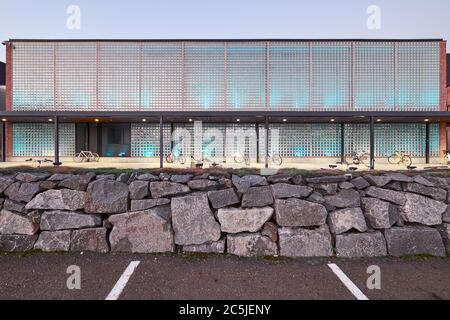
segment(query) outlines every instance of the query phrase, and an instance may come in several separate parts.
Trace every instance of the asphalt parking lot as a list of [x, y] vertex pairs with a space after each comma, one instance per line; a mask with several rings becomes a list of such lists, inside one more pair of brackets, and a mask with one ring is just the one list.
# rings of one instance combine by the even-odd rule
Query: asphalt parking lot
[[[344, 300], [367, 299], [371, 300], [396, 299], [450, 299], [450, 258], [413, 257], [397, 259], [389, 258], [365, 259], [330, 259], [240, 258], [232, 256], [206, 255], [155, 255], [109, 254], [103, 255], [90, 253], [78, 254], [73, 253], [67, 254], [34, 253], [26, 255], [9, 254], [0, 256], [0, 300], [18, 299], [35, 300], [74, 299], [103, 300], [107, 298], [124, 300], [137, 299], [176, 299], [203, 300], [228, 299], [233, 300], [302, 299], [335, 299]], [[70, 276], [67, 272], [68, 266], [78, 266], [81, 273], [81, 289], [68, 289], [67, 281]], [[367, 268], [374, 265], [379, 267], [380, 272], [379, 283], [382, 289], [369, 289], [366, 284], [369, 276]]]

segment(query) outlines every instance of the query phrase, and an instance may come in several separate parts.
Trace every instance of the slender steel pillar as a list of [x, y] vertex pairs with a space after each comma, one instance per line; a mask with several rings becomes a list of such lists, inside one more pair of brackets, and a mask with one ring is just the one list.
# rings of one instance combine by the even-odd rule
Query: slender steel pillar
[[430, 162], [430, 124], [427, 122], [425, 125], [426, 130], [425, 133], [425, 160], [426, 164], [429, 164]]
[[163, 151], [163, 117], [161, 114], [160, 119], [159, 127], [160, 143], [159, 147], [160, 163], [160, 168], [163, 168], [163, 162], [164, 156]]
[[60, 162], [59, 151], [59, 120], [58, 116], [54, 116], [53, 120], [54, 124], [54, 163], [52, 163], [56, 166], [60, 166], [62, 163]]
[[340, 151], [341, 155], [341, 164], [344, 164], [345, 160], [345, 144], [344, 146], [345, 140], [345, 130], [344, 123], [341, 123], [340, 126], [341, 135], [340, 138], [340, 147], [341, 147]]
[[259, 151], [260, 153], [259, 140], [260, 139], [259, 132], [259, 123], [257, 123], [255, 124], [256, 136], [256, 162], [258, 163], [260, 162], [260, 158]]
[[265, 118], [265, 168], [268, 168], [269, 146], [269, 118], [267, 115]]
[[374, 142], [374, 117], [372, 116], [370, 116], [370, 170], [374, 170], [375, 157], [374, 156], [375, 151]]
[[1, 152], [0, 158], [0, 162], [5, 162], [6, 160], [5, 149], [6, 151], [5, 143], [6, 145], [6, 126], [4, 122], [2, 122], [0, 123], [1, 127], [1, 148], [0, 152]]

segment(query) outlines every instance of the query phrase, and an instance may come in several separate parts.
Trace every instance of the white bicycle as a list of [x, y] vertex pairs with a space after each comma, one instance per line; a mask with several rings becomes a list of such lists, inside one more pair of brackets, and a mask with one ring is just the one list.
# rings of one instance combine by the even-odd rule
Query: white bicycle
[[80, 153], [76, 153], [73, 157], [73, 160], [76, 162], [99, 162], [100, 157], [99, 156], [97, 153], [93, 153], [90, 151], [81, 151]]

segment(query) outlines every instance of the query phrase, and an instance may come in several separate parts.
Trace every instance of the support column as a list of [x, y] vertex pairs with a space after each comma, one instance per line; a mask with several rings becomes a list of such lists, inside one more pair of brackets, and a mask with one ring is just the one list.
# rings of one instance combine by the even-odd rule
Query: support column
[[54, 163], [52, 163], [56, 166], [60, 166], [62, 163], [60, 162], [59, 153], [59, 120], [58, 116], [54, 116], [54, 159]]
[[425, 125], [425, 163], [428, 164], [430, 163], [430, 124], [427, 122]]
[[268, 168], [269, 147], [269, 119], [267, 115], [265, 118], [265, 168]]
[[256, 162], [258, 163], [260, 162], [260, 158], [259, 151], [260, 153], [259, 140], [260, 139], [259, 132], [259, 123], [257, 123], [255, 124], [256, 136]]
[[340, 151], [341, 155], [341, 164], [344, 164], [345, 160], [345, 144], [344, 146], [345, 140], [345, 127], [344, 123], [341, 123], [340, 126], [341, 137], [340, 135], [341, 149]]
[[159, 147], [160, 163], [160, 167], [162, 170], [163, 166], [164, 155], [163, 152], [163, 117], [161, 114], [160, 119], [159, 127], [160, 143]]
[[5, 152], [6, 136], [6, 130], [5, 123], [3, 122], [0, 123], [1, 141], [1, 147], [0, 151], [1, 153], [0, 158], [0, 162], [5, 162], [6, 158]]
[[375, 159], [374, 154], [375, 150], [374, 143], [374, 117], [372, 116], [370, 116], [370, 170], [374, 170], [374, 165]]

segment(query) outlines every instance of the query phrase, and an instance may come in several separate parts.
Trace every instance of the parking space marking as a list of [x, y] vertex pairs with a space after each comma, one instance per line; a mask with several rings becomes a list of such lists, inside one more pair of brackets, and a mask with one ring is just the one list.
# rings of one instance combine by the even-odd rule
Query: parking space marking
[[336, 264], [328, 264], [328, 266], [347, 288], [358, 300], [369, 300], [368, 298], [345, 274]]
[[140, 261], [132, 261], [125, 270], [119, 279], [114, 287], [108, 295], [105, 300], [118, 300], [121, 294], [135, 270], [140, 263]]

